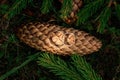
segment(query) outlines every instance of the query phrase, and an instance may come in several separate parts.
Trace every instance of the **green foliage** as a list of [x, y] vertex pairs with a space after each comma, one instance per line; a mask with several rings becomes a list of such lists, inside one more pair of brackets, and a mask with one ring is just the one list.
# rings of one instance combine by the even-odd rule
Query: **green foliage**
[[110, 33], [110, 34], [115, 35], [112, 37], [116, 36], [116, 37], [120, 36], [120, 29], [118, 29], [114, 27], [107, 27], [107, 28]]
[[9, 7], [7, 4], [3, 4], [1, 5], [0, 6], [0, 14], [5, 14], [7, 11]]
[[[3, 43], [0, 47], [1, 48], [3, 49], [1, 50], [0, 51], [0, 60], [7, 52], [9, 47], [7, 46], [11, 44], [12, 46], [12, 44], [16, 44], [17, 43], [17, 39], [16, 39], [14, 34], [10, 34], [8, 38], [7, 37], [7, 41]], [[6, 31], [4, 31], [3, 35], [7, 34], [6, 33]]]
[[16, 67], [15, 67], [1, 76], [0, 75], [0, 80], [3, 80], [8, 77], [12, 74], [16, 72], [23, 67], [35, 59], [36, 59], [36, 58], [39, 54], [40, 53], [35, 53], [37, 54], [34, 54], [28, 57], [29, 58], [20, 65]]
[[[71, 67], [66, 64], [68, 63], [66, 63], [61, 59], [58, 57], [53, 56], [55, 55], [50, 54], [50, 55], [46, 53], [42, 55], [40, 55], [42, 56], [38, 58], [39, 62], [38, 60], [39, 65], [41, 65], [50, 69], [51, 69], [51, 71], [57, 75], [61, 76], [62, 79], [67, 80], [77, 80], [75, 79], [79, 80], [80, 79], [79, 75], [75, 73], [75, 69], [74, 69]], [[72, 78], [71, 76], [72, 74]]]
[[111, 8], [109, 7], [107, 7], [101, 12], [99, 20], [100, 21], [97, 32], [102, 33], [103, 33], [104, 30], [107, 25], [107, 23], [111, 15]]
[[81, 56], [77, 55], [72, 55], [72, 62], [67, 63], [63, 60], [57, 56], [56, 56], [52, 54], [49, 54], [45, 53], [47, 54], [42, 54], [41, 57], [38, 58], [39, 62], [38, 60], [38, 64], [50, 69], [50, 71], [51, 71], [57, 75], [64, 80], [102, 80], [101, 77], [98, 76], [91, 67]]
[[62, 9], [61, 7], [60, 13], [63, 13], [59, 16], [62, 18], [63, 18], [67, 17], [72, 9], [72, 0], [63, 0], [62, 5]]
[[16, 0], [16, 1], [9, 9], [4, 15], [4, 18], [10, 19], [17, 14], [20, 13], [21, 10], [25, 8], [28, 4], [29, 3], [33, 1], [31, 0]]
[[77, 25], [79, 25], [83, 23], [87, 20], [88, 20], [88, 18], [92, 16], [98, 9], [100, 9], [104, 2], [104, 0], [97, 0], [92, 2], [91, 2], [87, 5], [84, 7], [83, 8], [83, 9], [78, 12], [78, 16]]
[[96, 74], [92, 68], [91, 68], [90, 64], [87, 63], [85, 59], [77, 55], [73, 55], [72, 58], [73, 62], [72, 63], [76, 68], [79, 74], [80, 73], [84, 78], [84, 80], [102, 80], [102, 78]]
[[[116, 49], [117, 51], [118, 49], [118, 54], [120, 49], [119, 43], [120, 44], [119, 36], [120, 38], [120, 29], [119, 28], [111, 27], [107, 27], [108, 31], [108, 33], [112, 35], [112, 39], [111, 40], [110, 39], [111, 43], [110, 45]], [[119, 53], [119, 55], [120, 55], [120, 54]]]
[[41, 8], [41, 12], [44, 14], [45, 14], [51, 11], [51, 9], [52, 11], [54, 7], [53, 6], [53, 0], [43, 0]]
[[117, 16], [120, 21], [120, 4], [116, 4], [115, 8], [117, 15]]

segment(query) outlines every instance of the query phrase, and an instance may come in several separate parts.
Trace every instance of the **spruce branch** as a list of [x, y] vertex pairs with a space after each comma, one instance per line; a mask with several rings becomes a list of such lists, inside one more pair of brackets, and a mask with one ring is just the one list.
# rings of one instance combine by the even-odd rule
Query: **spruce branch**
[[82, 80], [79, 75], [78, 75], [74, 69], [75, 68], [71, 68], [73, 67], [66, 65], [68, 64], [64, 62], [66, 61], [64, 61], [58, 57], [56, 57], [56, 56], [52, 54], [49, 54], [45, 53], [47, 54], [42, 54], [41, 57], [38, 58], [39, 62], [38, 60], [38, 64], [50, 69], [50, 71], [51, 71], [62, 78], [62, 79], [67, 80]]
[[83, 77], [87, 80], [102, 80], [102, 78], [96, 74], [89, 64], [87, 63], [85, 59], [78, 55], [73, 55], [72, 58], [73, 62], [72, 63], [76, 68], [79, 72], [80, 73], [81, 73]]
[[101, 13], [99, 19], [99, 23], [98, 27], [97, 32], [102, 33], [103, 33], [104, 30], [107, 25], [108, 27], [107, 23], [110, 17], [111, 13], [111, 8], [109, 7], [108, 7], [104, 8], [104, 9]]
[[52, 54], [41, 54], [41, 57], [38, 58], [38, 64], [49, 69], [51, 70], [49, 71], [51, 71], [62, 78], [64, 80], [102, 80], [102, 78], [97, 75], [91, 67], [85, 60], [86, 59], [84, 59], [78, 55], [72, 55], [72, 58], [71, 56], [73, 63], [72, 61], [72, 65], [70, 61], [70, 63], [67, 63], [63, 60], [59, 58], [59, 57]]
[[49, 12], [54, 8], [53, 5], [53, 0], [43, 0], [41, 8], [41, 12], [44, 14], [45, 14]]
[[62, 18], [66, 18], [70, 13], [72, 9], [72, 0], [63, 0], [62, 7], [60, 11], [61, 15], [59, 16]]
[[87, 20], [88, 20], [88, 18], [92, 16], [97, 10], [101, 8], [101, 7], [104, 3], [104, 0], [96, 0], [92, 2], [91, 2], [87, 5], [81, 10], [78, 12], [78, 16], [77, 25], [79, 25], [83, 23]]
[[9, 71], [4, 74], [0, 76], [0, 80], [3, 80], [8, 77], [12, 74], [16, 72], [23, 67], [35, 59], [36, 59], [36, 56], [37, 58], [40, 53], [36, 53], [36, 54], [29, 56], [27, 60], [25, 61], [20, 65], [16, 67], [15, 67]]
[[17, 14], [20, 13], [21, 10], [27, 6], [27, 3], [28, 5], [31, 1], [32, 3], [32, 0], [16, 0], [16, 1], [9, 9], [4, 15], [3, 17], [7, 19], [10, 19]]

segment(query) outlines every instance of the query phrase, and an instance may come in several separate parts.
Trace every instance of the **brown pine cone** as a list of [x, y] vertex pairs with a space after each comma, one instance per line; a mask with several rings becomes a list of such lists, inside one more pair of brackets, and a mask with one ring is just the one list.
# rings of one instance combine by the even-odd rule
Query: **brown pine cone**
[[21, 40], [30, 46], [39, 50], [45, 51], [60, 55], [68, 55], [76, 53], [82, 55], [84, 55], [89, 54], [93, 52], [98, 51], [102, 44], [100, 41], [93, 36], [92, 36], [87, 33], [83, 31], [81, 31], [71, 28], [66, 28], [61, 26], [45, 23], [35, 22], [37, 23], [30, 23], [26, 25], [21, 26], [18, 30], [18, 33], [17, 34], [20, 39]]
[[[68, 16], [63, 19], [65, 22], [69, 24], [75, 22], [77, 18], [77, 15], [76, 15], [83, 3], [83, 1], [81, 0], [73, 0], [72, 6], [72, 10]], [[58, 0], [62, 3], [63, 3], [63, 0]]]

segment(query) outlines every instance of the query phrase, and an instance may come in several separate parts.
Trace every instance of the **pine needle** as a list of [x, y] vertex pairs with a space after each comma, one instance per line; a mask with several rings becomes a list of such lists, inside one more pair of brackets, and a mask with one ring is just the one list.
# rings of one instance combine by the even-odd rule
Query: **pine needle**
[[107, 7], [101, 12], [99, 20], [100, 22], [98, 27], [97, 32], [102, 33], [103, 33], [104, 30], [107, 25], [108, 27], [107, 23], [110, 17], [111, 13], [111, 8], [109, 7]]
[[53, 0], [43, 0], [41, 8], [41, 12], [44, 14], [48, 13], [49, 12], [54, 9], [53, 4]]
[[70, 12], [72, 9], [72, 0], [63, 0], [62, 5], [62, 7], [60, 11], [61, 14], [60, 17], [63, 18], [67, 17], [70, 13]]
[[10, 19], [17, 14], [20, 13], [21, 10], [27, 6], [27, 3], [28, 5], [31, 1], [32, 3], [32, 0], [16, 0], [16, 2], [11, 6], [13, 7], [10, 7], [8, 11], [5, 13], [3, 17], [7, 19]]
[[25, 61], [20, 65], [16, 67], [15, 67], [1, 76], [0, 75], [0, 80], [3, 80], [10, 76], [12, 74], [16, 72], [18, 72], [16, 71], [23, 67], [30, 62], [35, 59], [36, 59], [36, 58], [39, 54], [40, 53], [36, 53], [36, 54], [29, 56], [27, 60]]
[[41, 57], [38, 58], [38, 64], [49, 69], [50, 69], [50, 71], [54, 73], [59, 76], [61, 76], [59, 77], [65, 80], [102, 80], [102, 78], [98, 76], [87, 62], [81, 57], [77, 55], [72, 55], [72, 61], [73, 61], [71, 65], [71, 62], [68, 63], [61, 59], [59, 57], [52, 54], [49, 54], [45, 53], [47, 54], [42, 54]]
[[38, 58], [39, 62], [38, 60], [38, 64], [50, 69], [50, 71], [51, 71], [62, 78], [62, 79], [67, 80], [82, 80], [78, 74], [76, 74], [76, 71], [72, 68], [70, 67], [72, 66], [68, 66], [66, 62], [65, 64], [65, 61], [64, 61], [58, 57], [56, 57], [56, 56], [52, 54], [49, 54], [45, 53], [47, 54], [42, 54], [41, 57]]
[[77, 69], [79, 72], [79, 74], [80, 72], [82, 76], [87, 80], [102, 80], [102, 78], [96, 74], [89, 64], [87, 63], [85, 59], [78, 55], [73, 55], [72, 58], [73, 62], [72, 63]]
[[84, 7], [83, 8], [83, 9], [78, 12], [78, 16], [77, 25], [79, 25], [83, 23], [87, 20], [88, 20], [88, 18], [92, 16], [98, 9], [101, 9], [99, 8], [103, 5], [104, 1], [105, 0], [95, 0], [94, 2], [90, 2], [89, 4]]

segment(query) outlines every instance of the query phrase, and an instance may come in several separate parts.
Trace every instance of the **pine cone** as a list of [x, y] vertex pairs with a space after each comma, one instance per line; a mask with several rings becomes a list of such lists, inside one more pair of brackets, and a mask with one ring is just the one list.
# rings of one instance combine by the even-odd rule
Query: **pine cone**
[[93, 52], [98, 51], [101, 46], [102, 45], [100, 41], [93, 36], [92, 36], [89, 34], [83, 31], [81, 31], [71, 28], [66, 28], [61, 26], [45, 23], [35, 22], [37, 23], [30, 23], [26, 25], [21, 26], [18, 30], [18, 33], [17, 34], [20, 39], [21, 40], [30, 46], [39, 50], [45, 51], [60, 55], [68, 55], [72, 54], [77, 53], [81, 55], [84, 55], [89, 54]]
[[[72, 7], [73, 7], [72, 10], [68, 16], [63, 19], [65, 22], [70, 24], [71, 23], [75, 22], [77, 18], [77, 15], [76, 15], [83, 3], [83, 1], [81, 0], [73, 0]], [[63, 0], [58, 0], [62, 3], [63, 3]]]

